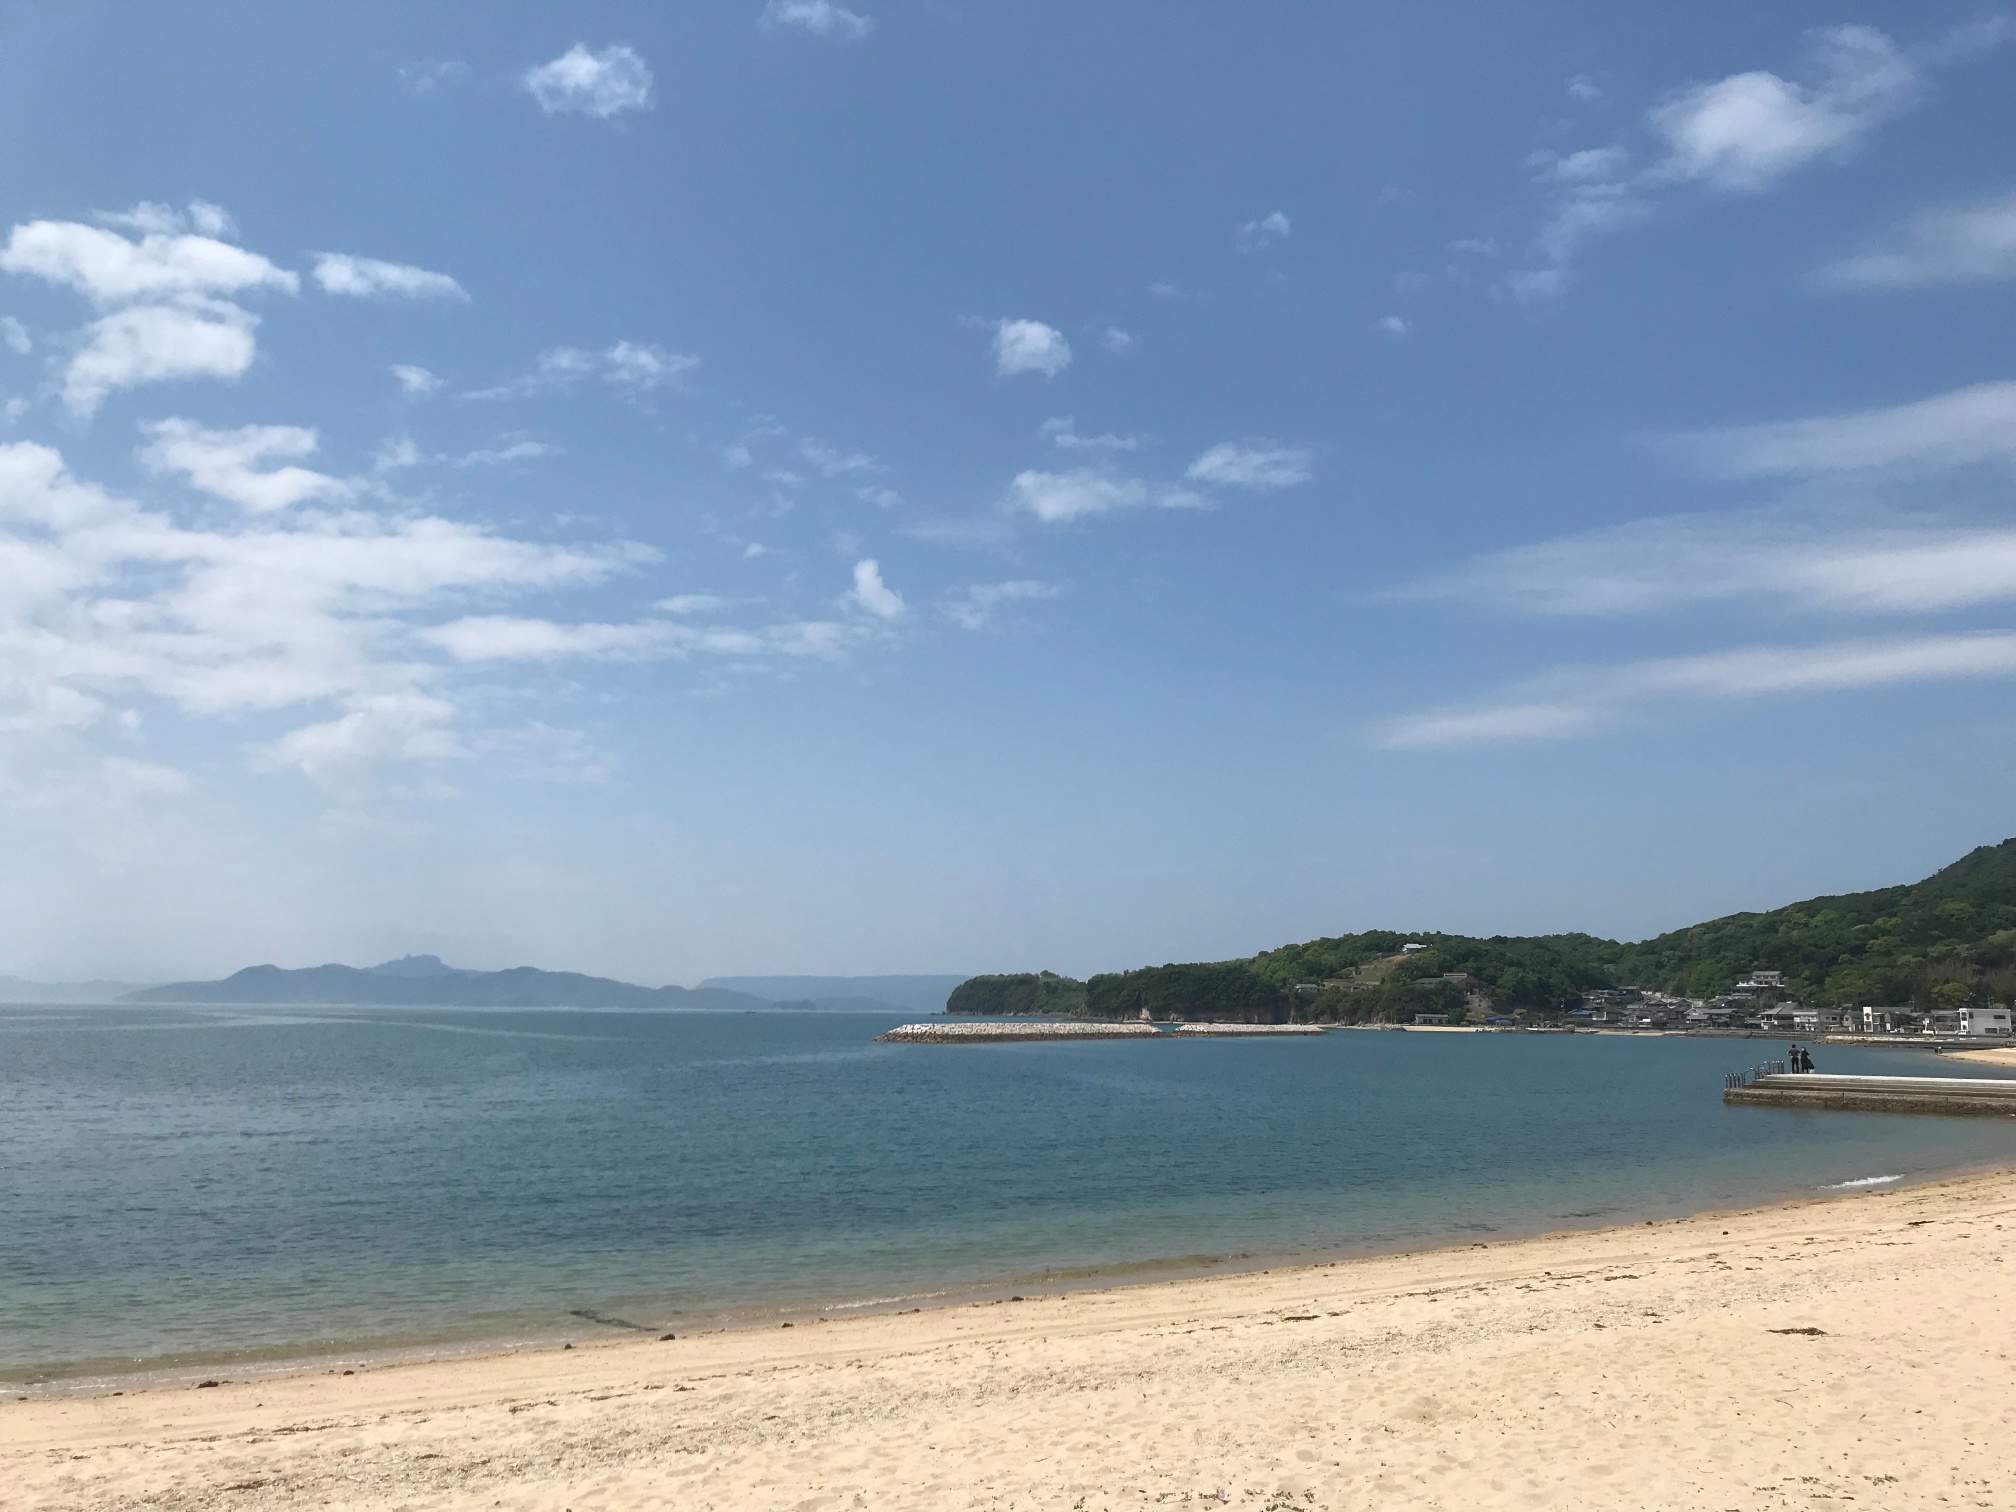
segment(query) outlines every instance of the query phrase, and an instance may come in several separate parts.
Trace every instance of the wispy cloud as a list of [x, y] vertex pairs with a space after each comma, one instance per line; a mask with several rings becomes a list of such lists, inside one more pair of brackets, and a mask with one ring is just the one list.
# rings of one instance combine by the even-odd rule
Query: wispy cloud
[[1132, 452], [1144, 444], [1144, 438], [1137, 435], [1122, 435], [1110, 432], [1087, 436], [1077, 433], [1074, 420], [1070, 416], [1047, 419], [1039, 428], [1038, 436], [1060, 450], [1101, 453]]
[[194, 488], [258, 514], [278, 510], [306, 501], [346, 496], [350, 489], [338, 479], [291, 463], [262, 469], [269, 460], [303, 458], [315, 452], [319, 441], [314, 429], [292, 426], [249, 426], [231, 430], [211, 430], [182, 419], [168, 419], [142, 428], [149, 439], [140, 456], [150, 470], [180, 475]]
[[443, 380], [426, 368], [410, 364], [397, 364], [390, 368], [403, 394], [413, 397], [428, 397], [442, 388]]
[[1664, 196], [1687, 184], [1729, 193], [1761, 193], [1816, 162], [1847, 159], [1878, 129], [1913, 109], [1929, 93], [1932, 71], [2006, 41], [2016, 30], [1999, 22], [1963, 28], [1928, 46], [1906, 49], [1872, 26], [1842, 25], [1817, 29], [1809, 38], [1808, 56], [1792, 78], [1758, 69], [1684, 87], [1651, 109], [1644, 122], [1654, 148], [1643, 167], [1633, 167], [1635, 154], [1623, 143], [1610, 143], [1563, 155], [1545, 151], [1529, 158], [1526, 167], [1549, 192], [1549, 209], [1533, 247], [1538, 262], [1507, 274], [1505, 288], [1525, 303], [1557, 298], [1573, 286], [1577, 256], [1591, 242], [1652, 219]]
[[1241, 252], [1256, 252], [1287, 239], [1292, 233], [1292, 222], [1286, 214], [1278, 210], [1252, 221], [1246, 222], [1238, 228], [1234, 243]]
[[1036, 580], [1025, 579], [970, 586], [948, 596], [942, 607], [944, 615], [962, 628], [977, 631], [994, 627], [1006, 606], [1058, 598], [1063, 591], [1060, 586]]
[[1705, 655], [1646, 660], [1605, 668], [1566, 668], [1512, 687], [1500, 695], [1470, 704], [1431, 709], [1378, 722], [1365, 732], [1371, 744], [1394, 750], [1430, 750], [1494, 744], [1534, 743], [1586, 737], [1641, 723], [1679, 705], [1834, 692], [1940, 681], [2016, 676], [2016, 632], [1997, 631], [1900, 639], [1838, 641], [1806, 646], [1753, 646]]
[[478, 400], [505, 400], [571, 390], [590, 378], [635, 395], [675, 381], [701, 365], [698, 356], [673, 352], [652, 344], [623, 340], [601, 350], [567, 347], [553, 348], [542, 354], [534, 372], [508, 383], [465, 393], [462, 398]]
[[628, 45], [612, 45], [595, 52], [579, 42], [561, 56], [530, 69], [521, 77], [523, 86], [546, 113], [578, 113], [606, 119], [625, 111], [648, 109], [652, 106], [653, 76], [643, 57]]
[[2016, 462], [2016, 380], [1982, 383], [1910, 403], [1850, 413], [1697, 433], [1672, 443], [1717, 474], [1728, 477], [1811, 476], [1880, 470], [1941, 470], [1987, 462]]
[[1391, 591], [1385, 598], [1455, 602], [1489, 610], [1564, 617], [1610, 617], [1667, 612], [1713, 602], [1745, 600], [1778, 612], [1834, 615], [1935, 613], [2016, 600], [2016, 528], [1903, 517], [1880, 519], [1771, 511], [1737, 515], [1690, 515], [1649, 519], [1487, 555], [1457, 570]]
[[1864, 251], [1821, 269], [1816, 278], [1824, 287], [1855, 290], [1920, 288], [1948, 284], [2006, 282], [2016, 279], [2016, 192], [2005, 192], [1983, 200], [1934, 208], [1917, 214], [1884, 235]]
[[349, 254], [318, 253], [313, 270], [313, 278], [326, 294], [353, 297], [445, 298], [467, 300], [466, 292], [454, 277], [413, 266]]
[[865, 37], [873, 30], [874, 18], [839, 5], [833, 0], [770, 0], [761, 13], [760, 22], [767, 30], [790, 29], [830, 38], [857, 40]]
[[111, 722], [135, 699], [159, 700], [194, 717], [262, 711], [334, 712], [278, 741], [268, 755], [319, 780], [377, 754], [446, 755], [455, 701], [439, 667], [414, 651], [442, 611], [473, 594], [497, 597], [591, 585], [651, 559], [645, 549], [628, 545], [572, 546], [516, 540], [438, 517], [370, 510], [338, 480], [283, 460], [308, 456], [315, 436], [303, 427], [256, 427], [214, 432], [185, 420], [151, 426], [142, 455], [150, 468], [240, 507], [221, 520], [212, 506], [144, 505], [73, 477], [54, 450], [27, 442], [0, 446], [0, 525], [13, 588], [0, 604], [0, 638], [12, 648], [0, 689], [0, 723], [18, 732], [81, 732]]
[[1187, 476], [1195, 481], [1259, 489], [1271, 489], [1306, 483], [1313, 473], [1313, 455], [1305, 448], [1287, 446], [1272, 441], [1256, 440], [1215, 444], [1198, 457], [1187, 470]]
[[1152, 487], [1145, 481], [1101, 468], [1081, 468], [1058, 472], [1031, 470], [1018, 473], [1011, 482], [1006, 502], [1010, 511], [1026, 513], [1048, 523], [1063, 523], [1090, 516], [1143, 507], [1194, 508], [1204, 503], [1196, 495], [1185, 491]]

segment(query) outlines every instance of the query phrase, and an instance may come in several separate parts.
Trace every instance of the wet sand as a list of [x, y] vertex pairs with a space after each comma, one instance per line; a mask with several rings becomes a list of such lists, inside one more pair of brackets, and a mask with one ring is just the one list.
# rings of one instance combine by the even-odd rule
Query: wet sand
[[1736, 1213], [1259, 1273], [772, 1328], [253, 1380], [0, 1404], [0, 1505], [16, 1508], [592, 1509], [1076, 1509], [1227, 1505], [1255, 1509], [1752, 1509], [1811, 1506], [2016, 1508], [2016, 1172], [2004, 1171]]

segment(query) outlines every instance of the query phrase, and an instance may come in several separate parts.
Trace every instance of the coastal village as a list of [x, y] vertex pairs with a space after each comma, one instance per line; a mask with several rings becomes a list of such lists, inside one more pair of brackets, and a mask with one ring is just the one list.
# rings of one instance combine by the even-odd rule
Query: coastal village
[[[1921, 1011], [1908, 1006], [1809, 1005], [1787, 998], [1785, 972], [1757, 967], [1722, 994], [1702, 1000], [1631, 986], [1589, 989], [1581, 994], [1581, 1006], [1565, 1013], [1566, 1026], [1623, 1030], [1768, 1032], [1798, 1038], [1844, 1037], [1966, 1039], [2010, 1039], [2016, 1036], [2016, 1017], [2011, 1004], [1960, 1004]], [[1487, 1028], [1529, 1027], [1529, 1015], [1500, 1013], [1487, 985], [1469, 973], [1458, 971], [1420, 979], [1423, 983], [1442, 982], [1462, 990], [1465, 1000], [1464, 1013], [1424, 1012], [1413, 1014], [1411, 1024], [1421, 1027], [1481, 1026]], [[1344, 976], [1295, 985], [1296, 996], [1311, 1000], [1326, 993], [1362, 991], [1378, 985], [1401, 962], [1430, 948], [1410, 941], [1401, 951]]]

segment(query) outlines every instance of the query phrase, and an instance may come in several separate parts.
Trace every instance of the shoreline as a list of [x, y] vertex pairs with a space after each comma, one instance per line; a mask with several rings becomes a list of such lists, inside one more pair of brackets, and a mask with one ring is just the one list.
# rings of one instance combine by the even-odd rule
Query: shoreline
[[1608, 1212], [1585, 1223], [1549, 1222], [1529, 1228], [1454, 1230], [1425, 1243], [1421, 1235], [1391, 1236], [1342, 1245], [1153, 1258], [1093, 1266], [1065, 1266], [881, 1297], [828, 1299], [783, 1306], [758, 1306], [655, 1324], [631, 1324], [612, 1334], [606, 1322], [454, 1339], [341, 1341], [326, 1349], [264, 1355], [264, 1350], [292, 1350], [281, 1344], [90, 1373], [0, 1382], [0, 1408], [21, 1403], [130, 1396], [187, 1389], [205, 1380], [250, 1384], [365, 1370], [469, 1365], [527, 1355], [756, 1334], [770, 1330], [903, 1316], [1026, 1300], [1057, 1300], [1158, 1287], [1330, 1269], [1370, 1262], [1424, 1259], [1481, 1248], [1544, 1244], [1661, 1227], [1796, 1210], [1872, 1195], [1888, 1195], [2003, 1175], [2016, 1181], [2016, 1162], [1993, 1159], [1916, 1174], [1880, 1174], [1816, 1188], [1804, 1188], [1736, 1207], [1638, 1209], [1633, 1217]]
[[271, 1508], [502, 1505], [534, 1512], [661, 1503], [708, 1508], [1117, 1508], [1187, 1501], [1339, 1511], [1346, 1506], [1724, 1509], [1807, 1505], [1818, 1495], [1889, 1507], [2009, 1506], [2016, 1454], [2002, 1417], [2016, 1380], [2010, 1337], [2016, 1169], [2003, 1168], [1669, 1219], [1313, 1264], [798, 1324], [364, 1367], [130, 1393], [45, 1395], [0, 1405], [0, 1463], [13, 1506], [55, 1509], [120, 1506]]

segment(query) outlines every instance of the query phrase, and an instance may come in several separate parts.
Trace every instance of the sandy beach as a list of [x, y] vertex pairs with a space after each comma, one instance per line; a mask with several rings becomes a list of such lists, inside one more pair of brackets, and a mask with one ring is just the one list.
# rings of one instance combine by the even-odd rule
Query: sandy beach
[[1865, 1507], [2016, 1507], [2016, 1172], [2003, 1171], [1737, 1213], [1251, 1274], [686, 1337], [129, 1392], [34, 1399], [0, 1405], [0, 1503], [10, 1508], [505, 1508], [531, 1512], [663, 1506], [696, 1509], [1109, 1509], [1179, 1505], [1290, 1508], [1762, 1509], [1851, 1500]]
[[1996, 1048], [1947, 1052], [1947, 1058], [2005, 1067], [2016, 1068], [2016, 1047], [2004, 1046]]

